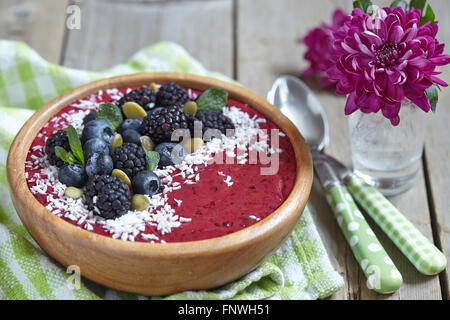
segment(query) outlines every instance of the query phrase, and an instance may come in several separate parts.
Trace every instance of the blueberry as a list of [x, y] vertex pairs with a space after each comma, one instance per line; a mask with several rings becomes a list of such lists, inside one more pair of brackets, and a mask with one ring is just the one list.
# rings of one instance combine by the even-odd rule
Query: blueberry
[[109, 154], [101, 153], [95, 153], [87, 160], [86, 167], [86, 172], [89, 177], [96, 175], [110, 174], [114, 168], [113, 160]]
[[100, 126], [104, 127], [107, 126], [111, 127], [108, 121], [107, 121], [103, 119], [98, 119], [90, 121], [84, 126], [87, 127], [96, 126]]
[[159, 192], [160, 190], [161, 184], [160, 180], [158, 176], [152, 172], [147, 170], [145, 170], [138, 173], [133, 177], [132, 182], [132, 186], [134, 194], [145, 194], [151, 196]]
[[109, 144], [107, 143], [103, 140], [99, 138], [93, 138], [86, 141], [83, 146], [83, 151], [85, 159], [89, 159], [93, 154], [98, 153], [102, 153], [109, 154]]
[[77, 164], [70, 165], [66, 164], [59, 171], [58, 178], [60, 182], [68, 186], [81, 187], [85, 185], [88, 179], [84, 166]]
[[94, 120], [95, 120], [96, 114], [96, 112], [94, 112], [87, 114], [83, 119], [83, 124], [85, 125]]
[[124, 143], [128, 142], [133, 143], [139, 145], [141, 144], [140, 140], [141, 134], [136, 131], [132, 129], [127, 129], [121, 133], [122, 137]]
[[181, 162], [185, 158], [186, 153], [183, 147], [179, 144], [171, 142], [164, 142], [156, 146], [155, 151], [159, 153], [160, 157], [159, 167], [163, 167], [176, 164]]
[[138, 131], [141, 125], [143, 119], [141, 118], [128, 118], [122, 122], [117, 131], [119, 132], [117, 133], [121, 133], [128, 129], [132, 129], [133, 130]]
[[94, 138], [98, 138], [104, 140], [109, 145], [111, 144], [115, 134], [114, 130], [112, 129], [110, 125], [106, 120], [101, 119], [99, 120], [93, 120], [87, 123], [83, 130], [81, 137], [81, 142], [85, 142], [90, 139]]

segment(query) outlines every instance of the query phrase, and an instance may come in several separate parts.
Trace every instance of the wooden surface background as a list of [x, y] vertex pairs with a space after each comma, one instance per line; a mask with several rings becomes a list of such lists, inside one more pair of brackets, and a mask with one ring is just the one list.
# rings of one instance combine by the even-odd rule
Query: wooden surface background
[[[308, 65], [302, 58], [305, 48], [297, 42], [308, 30], [323, 21], [329, 21], [331, 14], [336, 7], [351, 10], [351, 0], [324, 0], [312, 2], [305, 0], [84, 0], [0, 0], [0, 38], [25, 41], [49, 61], [76, 68], [100, 70], [125, 61], [135, 52], [143, 47], [161, 40], [177, 42], [183, 46], [208, 69], [221, 72], [236, 79], [247, 88], [265, 97], [275, 78], [283, 73], [298, 75]], [[436, 114], [430, 114], [422, 169], [415, 186], [404, 194], [391, 198], [392, 202], [430, 239], [450, 257], [450, 178], [450, 149], [448, 124], [450, 120], [450, 89], [442, 89]], [[449, 268], [438, 276], [424, 276], [418, 273], [408, 261], [382, 232], [374, 225], [374, 230], [404, 277], [404, 284], [398, 292], [386, 296], [377, 294], [367, 289], [364, 277], [345, 241], [326, 203], [318, 185], [314, 185], [310, 201], [314, 219], [327, 249], [333, 265], [345, 279], [345, 287], [329, 299], [449, 299]], [[347, 121], [343, 112], [345, 100], [329, 92], [318, 91], [314, 83], [310, 83], [325, 108], [329, 118], [331, 139], [329, 153], [351, 166]], [[450, 10], [450, 0], [429, 0], [437, 14], [440, 26], [439, 41], [447, 43], [447, 54], [450, 47], [450, 21], [446, 15]], [[81, 29], [70, 30], [66, 27], [67, 7], [74, 4], [81, 8]], [[450, 82], [450, 67], [445, 67], [442, 77], [445, 81]], [[381, 7], [389, 2], [374, 0]]]

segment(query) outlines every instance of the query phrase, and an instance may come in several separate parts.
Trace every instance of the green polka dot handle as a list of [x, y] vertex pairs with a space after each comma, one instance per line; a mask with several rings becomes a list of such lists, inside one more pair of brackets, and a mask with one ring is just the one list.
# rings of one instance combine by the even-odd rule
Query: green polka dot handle
[[402, 276], [386, 252], [373, 232], [348, 191], [344, 186], [334, 186], [326, 191], [327, 200], [333, 211], [339, 225], [355, 257], [362, 269], [367, 279], [367, 284], [368, 288], [383, 294], [391, 293], [399, 289], [403, 281]]
[[349, 190], [355, 199], [367, 213], [381, 228], [416, 268], [421, 273], [427, 275], [434, 275], [444, 270], [447, 263], [445, 255], [436, 247], [403, 215], [377, 190], [369, 185], [361, 178], [353, 176], [347, 184]]

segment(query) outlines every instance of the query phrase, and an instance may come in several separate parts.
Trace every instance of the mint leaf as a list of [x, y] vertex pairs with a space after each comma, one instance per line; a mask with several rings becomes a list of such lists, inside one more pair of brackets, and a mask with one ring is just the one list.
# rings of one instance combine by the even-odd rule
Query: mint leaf
[[393, 1], [390, 7], [391, 9], [395, 9], [397, 7], [401, 7], [405, 13], [408, 9], [408, 2], [407, 4], [406, 0], [397, 0]]
[[358, 0], [353, 2], [353, 7], [356, 8], [360, 8], [363, 12], [368, 13], [369, 10], [372, 6], [373, 5], [371, 0]]
[[100, 104], [99, 109], [96, 114], [96, 118], [97, 120], [101, 119], [105, 120], [109, 122], [114, 131], [118, 130], [117, 129], [123, 121], [123, 118], [122, 113], [118, 106], [112, 103], [104, 103]]
[[146, 169], [150, 171], [154, 171], [157, 167], [160, 160], [160, 156], [158, 152], [154, 151], [147, 151], [146, 154]]
[[70, 147], [73, 154], [78, 161], [83, 165], [85, 164], [84, 156], [82, 147], [80, 139], [76, 130], [72, 125], [69, 125], [66, 130], [68, 134], [69, 142]]
[[63, 148], [59, 146], [56, 146], [55, 149], [55, 153], [61, 160], [70, 165], [78, 163], [77, 159], [71, 153], [67, 151]]
[[435, 21], [435, 14], [430, 5], [427, 5], [427, 7], [425, 13], [421, 18], [420, 21], [420, 25], [423, 25], [427, 23], [427, 22], [431, 22], [433, 25], [433, 23], [437, 23], [437, 21]]
[[434, 114], [435, 114], [438, 101], [438, 89], [439, 87], [435, 84], [432, 85], [432, 86], [425, 90], [425, 94], [431, 105], [431, 109]]
[[414, 8], [422, 11], [422, 13], [425, 7], [426, 1], [427, 0], [411, 0], [410, 4], [410, 8]]
[[198, 110], [205, 110], [217, 112], [221, 112], [226, 105], [227, 104], [228, 92], [218, 88], [210, 88], [205, 91], [198, 97], [196, 101]]

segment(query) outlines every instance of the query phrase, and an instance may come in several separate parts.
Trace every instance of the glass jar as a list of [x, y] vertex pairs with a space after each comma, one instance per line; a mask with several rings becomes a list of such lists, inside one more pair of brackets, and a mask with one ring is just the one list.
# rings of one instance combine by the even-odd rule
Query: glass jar
[[426, 127], [426, 113], [409, 100], [405, 99], [402, 104], [399, 115], [401, 120], [398, 126], [393, 126], [388, 119], [383, 116], [381, 112], [366, 114], [358, 110], [349, 116], [350, 137], [354, 172], [385, 195], [394, 195], [407, 190], [413, 185], [420, 168], [424, 144]]

